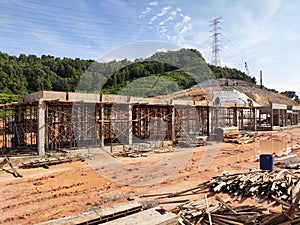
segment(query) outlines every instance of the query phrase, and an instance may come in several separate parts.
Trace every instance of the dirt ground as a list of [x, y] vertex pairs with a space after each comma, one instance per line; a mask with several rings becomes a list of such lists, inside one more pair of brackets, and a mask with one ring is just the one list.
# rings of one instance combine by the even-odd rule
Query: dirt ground
[[[199, 165], [205, 154], [207, 155], [214, 146], [205, 146], [194, 148], [191, 156], [188, 161], [183, 167], [179, 169], [169, 178], [158, 183], [139, 186], [133, 186], [129, 184], [116, 182], [117, 179], [103, 177], [100, 171], [91, 166], [88, 162], [82, 162], [80, 161], [52, 166], [47, 169], [43, 168], [27, 169], [18, 169], [18, 172], [24, 176], [21, 178], [15, 178], [10, 173], [0, 170], [0, 191], [1, 195], [0, 206], [0, 224], [31, 224], [77, 214], [98, 207], [105, 207], [128, 201], [128, 197], [136, 201], [141, 202], [150, 201], [152, 198], [142, 198], [143, 195], [148, 194], [175, 192], [190, 188], [208, 180], [226, 170], [232, 172], [239, 172], [246, 171], [250, 169], [259, 169], [259, 162], [256, 155], [263, 153], [269, 153], [268, 150], [262, 150], [262, 143], [283, 143], [285, 147], [291, 147], [293, 155], [300, 152], [300, 128], [294, 128], [282, 131], [262, 132], [258, 133], [259, 137], [256, 142], [244, 145], [227, 143], [223, 143], [218, 146], [217, 156], [211, 158], [212, 161], [207, 160], [207, 168], [203, 170], [199, 170]], [[136, 168], [136, 173], [141, 176], [139, 168], [156, 164], [163, 162], [171, 156], [174, 152], [168, 152], [164, 153], [149, 153], [147, 157], [132, 158], [118, 157], [117, 160], [132, 167], [127, 173], [132, 173], [132, 168]], [[168, 209], [172, 209], [177, 204], [167, 204], [162, 206]], [[273, 150], [279, 158], [284, 152], [282, 151]], [[121, 176], [126, 176], [126, 172], [122, 173], [115, 172], [118, 179]], [[18, 165], [21, 160], [12, 158], [14, 165]], [[191, 195], [184, 198], [193, 199], [202, 197]], [[105, 165], [112, 172], [114, 172], [114, 167], [109, 165]], [[181, 149], [177, 151], [185, 151], [185, 149]], [[159, 176], [159, 174], [154, 174], [154, 176]], [[299, 159], [298, 155], [295, 159]], [[22, 159], [25, 161], [29, 159]]]

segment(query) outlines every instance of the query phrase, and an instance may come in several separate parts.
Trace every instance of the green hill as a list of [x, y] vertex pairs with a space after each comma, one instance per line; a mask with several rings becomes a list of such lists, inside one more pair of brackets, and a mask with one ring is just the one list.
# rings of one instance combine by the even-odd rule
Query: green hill
[[[40, 57], [22, 54], [18, 57], [9, 55], [5, 53], [0, 53], [0, 102], [3, 103], [16, 99], [16, 96], [34, 92], [40, 90], [67, 91], [74, 91], [79, 90], [97, 93], [100, 89], [104, 93], [108, 93], [115, 94], [130, 90], [132, 95], [143, 96], [145, 95], [150, 96], [157, 94], [168, 94], [181, 89], [189, 88], [204, 79], [213, 78], [224, 78], [226, 75], [225, 69], [221, 67], [216, 67], [206, 63], [200, 52], [193, 49], [182, 49], [177, 51], [158, 52], [146, 59], [137, 59], [133, 62], [127, 60], [117, 61], [113, 61], [106, 63], [98, 63], [93, 60], [89, 60], [65, 58], [44, 55]], [[255, 79], [236, 69], [228, 69], [229, 78], [243, 80], [256, 83]]]

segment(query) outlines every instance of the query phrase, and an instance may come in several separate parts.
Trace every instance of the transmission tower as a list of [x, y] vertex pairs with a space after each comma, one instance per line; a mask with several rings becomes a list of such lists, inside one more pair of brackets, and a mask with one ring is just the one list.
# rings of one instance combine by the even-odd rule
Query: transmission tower
[[245, 62], [245, 67], [247, 75], [250, 76], [250, 74], [247, 62]]
[[210, 21], [210, 26], [213, 28], [209, 31], [212, 33], [211, 37], [213, 38], [212, 53], [212, 61], [211, 63], [216, 66], [221, 66], [220, 53], [219, 55], [220, 49], [219, 41], [220, 42], [219, 36], [222, 34], [218, 31], [221, 29], [219, 25], [221, 23], [220, 21], [222, 17], [218, 17], [220, 18], [212, 19], [214, 20]]

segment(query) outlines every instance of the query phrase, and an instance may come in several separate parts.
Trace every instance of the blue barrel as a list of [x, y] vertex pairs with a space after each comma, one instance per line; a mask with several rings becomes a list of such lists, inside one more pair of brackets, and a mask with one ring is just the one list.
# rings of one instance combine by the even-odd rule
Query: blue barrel
[[260, 157], [260, 168], [261, 170], [270, 171], [270, 172], [274, 171], [274, 158], [273, 154], [261, 154]]

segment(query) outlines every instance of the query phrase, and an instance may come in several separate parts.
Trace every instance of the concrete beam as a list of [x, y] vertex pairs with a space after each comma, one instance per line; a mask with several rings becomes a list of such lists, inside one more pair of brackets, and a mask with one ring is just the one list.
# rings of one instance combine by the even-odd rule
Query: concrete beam
[[292, 110], [296, 110], [300, 111], [300, 106], [292, 106]]
[[102, 97], [102, 102], [109, 103], [127, 103], [128, 101], [128, 99], [129, 97], [121, 95], [113, 95], [103, 94]]
[[132, 104], [138, 103], [141, 104], [149, 104], [149, 99], [147, 98], [131, 97], [130, 96], [129, 103]]
[[272, 109], [287, 109], [287, 105], [283, 104], [272, 103]]
[[47, 100], [54, 100], [65, 101], [67, 93], [65, 92], [46, 91], [37, 91], [39, 92], [32, 93], [19, 98], [19, 103], [31, 102], [32, 101], [37, 101], [42, 98], [46, 101]]
[[207, 101], [195, 101], [194, 104], [196, 106], [209, 106], [209, 102]]
[[99, 94], [95, 94], [89, 93], [69, 92], [68, 95], [68, 100], [73, 102], [77, 102], [92, 103], [100, 103], [100, 96]]
[[192, 100], [172, 100], [171, 103], [173, 105], [181, 105], [194, 106], [194, 101]]

